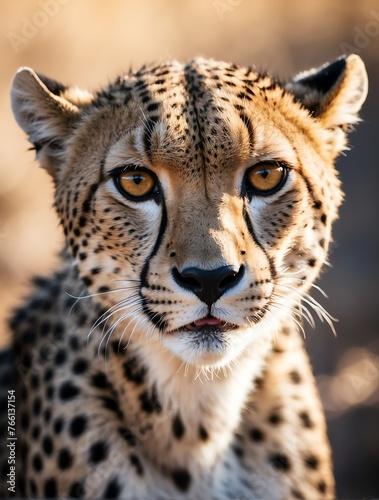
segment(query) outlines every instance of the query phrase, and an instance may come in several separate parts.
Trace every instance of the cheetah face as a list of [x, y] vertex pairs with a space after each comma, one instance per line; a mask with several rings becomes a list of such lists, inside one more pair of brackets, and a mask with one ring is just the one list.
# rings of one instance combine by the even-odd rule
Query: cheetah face
[[35, 145], [40, 162], [53, 175], [56, 187], [56, 206], [71, 250], [85, 285], [105, 311], [98, 322], [108, 337], [118, 338], [121, 344], [130, 340], [158, 342], [185, 362], [196, 365], [223, 365], [238, 358], [241, 352], [273, 337], [275, 329], [283, 317], [301, 313], [300, 298], [313, 305], [307, 293], [326, 258], [332, 224], [342, 197], [333, 161], [345, 145], [345, 126], [354, 123], [368, 88], [363, 64], [357, 56], [349, 56], [283, 84], [249, 69], [209, 60], [197, 59], [185, 66], [176, 62], [147, 67], [119, 79], [106, 90], [93, 95], [65, 87], [25, 69], [16, 75], [12, 96], [16, 117]]

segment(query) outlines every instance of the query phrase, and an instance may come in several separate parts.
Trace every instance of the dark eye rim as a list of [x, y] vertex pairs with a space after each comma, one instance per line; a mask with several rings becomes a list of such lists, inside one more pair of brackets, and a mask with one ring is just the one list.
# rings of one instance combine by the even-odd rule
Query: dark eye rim
[[[290, 168], [288, 164], [284, 162], [280, 161], [274, 161], [266, 160], [257, 163], [253, 165], [247, 169], [244, 176], [243, 189], [243, 194], [251, 200], [253, 196], [262, 197], [267, 197], [272, 195], [281, 190], [287, 181]], [[257, 189], [249, 183], [248, 178], [250, 172], [258, 167], [262, 165], [266, 165], [268, 164], [283, 168], [283, 176], [280, 182], [273, 189], [265, 191]]]
[[[141, 202], [159, 198], [161, 193], [161, 189], [159, 181], [155, 173], [148, 169], [144, 167], [137, 165], [132, 165], [130, 166], [118, 167], [114, 169], [110, 172], [110, 176], [112, 177], [114, 184], [119, 193], [125, 198], [137, 202]], [[154, 180], [154, 184], [150, 192], [143, 196], [134, 196], [125, 191], [120, 182], [119, 178], [120, 174], [123, 174], [129, 172], [137, 172], [135, 171], [145, 172], [149, 174]]]

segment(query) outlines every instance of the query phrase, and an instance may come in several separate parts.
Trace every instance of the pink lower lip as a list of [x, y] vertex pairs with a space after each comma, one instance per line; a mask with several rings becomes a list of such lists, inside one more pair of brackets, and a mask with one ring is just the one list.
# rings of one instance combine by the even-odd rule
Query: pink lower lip
[[196, 326], [211, 325], [218, 325], [222, 323], [222, 321], [217, 318], [211, 317], [207, 317], [199, 320], [194, 321], [194, 322]]
[[200, 319], [186, 325], [186, 326], [189, 330], [193, 330], [198, 327], [200, 327], [206, 325], [210, 325], [214, 326], [221, 325], [223, 322], [217, 318], [211, 317], [206, 317], [201, 319]]

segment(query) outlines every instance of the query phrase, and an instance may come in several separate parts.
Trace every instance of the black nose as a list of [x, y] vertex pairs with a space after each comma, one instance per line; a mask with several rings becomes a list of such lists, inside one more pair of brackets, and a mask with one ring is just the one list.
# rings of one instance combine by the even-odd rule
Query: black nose
[[177, 283], [184, 288], [192, 292], [202, 301], [206, 303], [209, 307], [221, 297], [225, 292], [238, 284], [244, 273], [244, 266], [241, 266], [239, 269], [234, 266], [224, 266], [213, 270], [205, 270], [194, 267], [189, 267], [184, 269], [180, 272], [175, 267], [172, 271], [172, 276]]

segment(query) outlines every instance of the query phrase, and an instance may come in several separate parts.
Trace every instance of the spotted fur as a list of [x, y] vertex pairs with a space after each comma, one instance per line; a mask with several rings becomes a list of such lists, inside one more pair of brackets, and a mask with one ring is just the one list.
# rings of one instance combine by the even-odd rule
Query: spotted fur
[[[18, 496], [83, 498], [306, 499], [334, 498], [334, 484], [330, 452], [322, 409], [301, 337], [301, 318], [310, 319], [309, 307], [329, 318], [307, 293], [325, 261], [342, 194], [333, 161], [346, 146], [346, 128], [355, 123], [367, 91], [367, 76], [359, 56], [350, 56], [283, 82], [250, 68], [198, 58], [185, 65], [175, 61], [147, 66], [123, 76], [100, 92], [86, 92], [63, 86], [25, 67], [16, 74], [12, 89], [12, 104], [16, 119], [29, 136], [41, 165], [51, 174], [55, 185], [55, 204], [67, 241], [61, 269], [50, 278], [37, 278], [31, 298], [18, 309], [11, 321], [14, 338], [13, 382], [17, 391], [18, 467]], [[265, 163], [277, 165], [285, 175], [276, 192], [252, 193], [246, 179], [253, 166]], [[116, 182], [120, 172], [143, 170], [156, 180], [155, 190], [145, 199], [129, 199]]]

